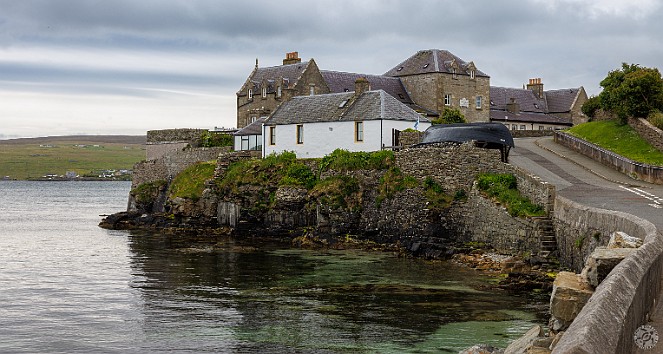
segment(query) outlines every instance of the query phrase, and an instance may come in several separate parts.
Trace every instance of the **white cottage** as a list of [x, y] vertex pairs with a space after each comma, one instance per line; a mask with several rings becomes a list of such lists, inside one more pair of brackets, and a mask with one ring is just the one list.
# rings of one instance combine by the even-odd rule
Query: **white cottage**
[[299, 158], [320, 158], [339, 148], [351, 151], [377, 151], [387, 147], [396, 145], [394, 138], [396, 130], [401, 131], [409, 128], [425, 131], [431, 124], [429, 120], [382, 90], [371, 91], [367, 80], [358, 78], [354, 92], [349, 92], [295, 97], [279, 106], [263, 124], [263, 156], [284, 151], [294, 151]]

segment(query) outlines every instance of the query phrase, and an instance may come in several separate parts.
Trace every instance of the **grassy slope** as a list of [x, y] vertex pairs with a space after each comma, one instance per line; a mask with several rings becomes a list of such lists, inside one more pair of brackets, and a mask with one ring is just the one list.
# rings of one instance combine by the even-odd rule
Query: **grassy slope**
[[620, 125], [615, 121], [598, 121], [578, 125], [568, 130], [570, 134], [583, 139], [635, 161], [652, 165], [663, 166], [663, 154], [642, 138], [628, 125]]
[[[9, 176], [14, 179], [24, 179], [37, 178], [47, 174], [63, 175], [68, 171], [75, 171], [79, 174], [83, 175], [109, 169], [131, 169], [135, 163], [145, 159], [145, 137], [137, 137], [119, 136], [115, 137], [103, 136], [84, 136], [64, 137], [5, 140], [0, 142], [0, 177]], [[76, 147], [77, 144], [89, 145], [86, 147]], [[53, 147], [43, 147], [39, 145], [49, 145]], [[91, 145], [100, 145], [95, 148]]]

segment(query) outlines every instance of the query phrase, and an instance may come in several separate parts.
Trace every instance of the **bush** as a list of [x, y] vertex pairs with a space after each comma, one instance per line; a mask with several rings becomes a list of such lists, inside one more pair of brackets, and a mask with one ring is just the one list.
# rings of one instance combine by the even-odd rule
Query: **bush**
[[362, 196], [358, 181], [354, 177], [346, 176], [333, 176], [320, 181], [316, 184], [310, 192], [311, 196], [318, 199], [322, 203], [328, 205], [333, 208], [348, 208], [352, 210], [358, 210], [361, 208]]
[[660, 111], [656, 110], [649, 115], [648, 120], [652, 125], [660, 129], [663, 129], [663, 113]]
[[392, 197], [395, 193], [400, 192], [408, 188], [415, 188], [419, 183], [413, 176], [404, 175], [398, 167], [393, 166], [388, 170], [386, 171], [380, 179], [379, 193], [376, 199], [377, 206], [379, 207], [383, 200]]
[[601, 102], [598, 96], [592, 96], [582, 105], [581, 109], [584, 114], [590, 118], [593, 118], [598, 110], [601, 108]]
[[544, 216], [546, 214], [542, 206], [534, 204], [527, 198], [523, 197], [517, 189], [517, 180], [514, 175], [504, 174], [480, 174], [477, 178], [477, 184], [479, 189], [490, 197], [495, 199], [504, 205], [511, 216], [520, 217]]
[[430, 177], [426, 177], [423, 184], [424, 188], [424, 193], [427, 199], [429, 208], [436, 210], [440, 210], [448, 208], [453, 200], [453, 197], [445, 193], [445, 191], [443, 187], [433, 179]]
[[443, 114], [437, 119], [432, 121], [432, 124], [444, 124], [463, 123], [467, 122], [464, 116], [459, 109], [455, 108], [445, 108]]
[[201, 135], [201, 147], [212, 147], [233, 146], [234, 144], [233, 137], [226, 133], [205, 131]]
[[344, 171], [368, 169], [377, 169], [382, 170], [387, 169], [393, 165], [395, 160], [393, 151], [389, 150], [384, 150], [373, 152], [352, 152], [342, 149], [336, 149], [330, 154], [322, 158], [320, 164], [320, 172], [328, 170]]

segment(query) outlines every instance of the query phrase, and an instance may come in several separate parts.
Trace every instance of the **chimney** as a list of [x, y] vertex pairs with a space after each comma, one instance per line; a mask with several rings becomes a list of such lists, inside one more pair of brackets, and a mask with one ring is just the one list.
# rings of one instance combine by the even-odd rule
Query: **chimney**
[[290, 53], [286, 53], [286, 57], [283, 61], [283, 65], [287, 65], [292, 64], [301, 63], [301, 58], [299, 58], [298, 53], [299, 52], [288, 52]]
[[537, 98], [542, 98], [543, 96], [543, 83], [541, 82], [541, 78], [536, 78], [532, 79], [529, 79], [529, 84], [527, 85], [527, 89], [533, 91]]
[[506, 104], [506, 110], [511, 113], [515, 114], [519, 113], [520, 109], [518, 102], [517, 104], [515, 98], [510, 98], [510, 102]]
[[369, 81], [365, 78], [361, 77], [355, 80], [355, 92], [354, 96], [355, 98], [360, 96], [361, 94], [371, 90]]

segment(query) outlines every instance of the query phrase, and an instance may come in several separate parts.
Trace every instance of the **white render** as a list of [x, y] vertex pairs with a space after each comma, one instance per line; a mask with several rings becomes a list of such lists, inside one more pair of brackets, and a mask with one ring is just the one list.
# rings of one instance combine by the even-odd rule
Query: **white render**
[[[319, 158], [329, 154], [336, 149], [343, 149], [354, 152], [361, 151], [380, 151], [383, 146], [388, 147], [393, 145], [392, 138], [392, 129], [403, 130], [410, 128], [414, 129], [415, 122], [409, 121], [385, 120], [367, 120], [363, 122], [364, 138], [362, 142], [355, 141], [355, 121], [318, 122], [314, 123], [303, 123], [303, 144], [297, 144], [296, 128], [298, 124], [276, 125], [276, 145], [270, 145], [269, 138], [269, 126], [263, 125], [263, 157], [273, 153], [279, 153], [285, 151], [295, 152], [298, 158]], [[430, 122], [419, 121], [417, 130], [423, 131], [430, 127]]]

